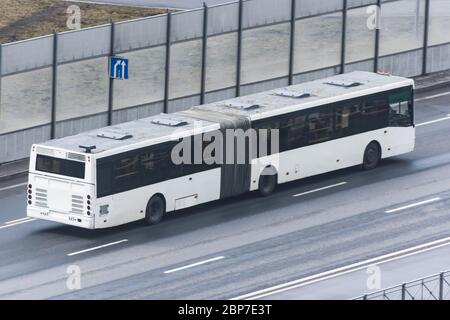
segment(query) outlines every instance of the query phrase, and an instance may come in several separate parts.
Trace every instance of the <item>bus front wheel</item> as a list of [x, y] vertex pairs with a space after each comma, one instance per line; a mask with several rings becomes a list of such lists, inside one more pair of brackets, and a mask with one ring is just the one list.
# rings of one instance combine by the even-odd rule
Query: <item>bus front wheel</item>
[[379, 144], [376, 142], [372, 142], [370, 143], [369, 143], [365, 150], [363, 160], [362, 168], [365, 170], [369, 170], [373, 169], [377, 167], [381, 159], [381, 152]]
[[165, 213], [165, 202], [162, 196], [158, 195], [154, 195], [149, 201], [146, 208], [146, 214], [145, 218], [146, 222], [150, 225], [153, 225], [158, 223], [162, 220]]

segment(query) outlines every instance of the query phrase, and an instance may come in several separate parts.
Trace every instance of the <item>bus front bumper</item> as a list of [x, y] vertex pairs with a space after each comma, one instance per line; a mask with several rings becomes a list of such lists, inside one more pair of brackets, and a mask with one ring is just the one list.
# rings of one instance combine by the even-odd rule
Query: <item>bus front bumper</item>
[[66, 224], [87, 229], [94, 229], [94, 218], [91, 218], [74, 214], [68, 213], [64, 213], [47, 210], [49, 209], [39, 207], [27, 206], [27, 216], [30, 217], [45, 220]]

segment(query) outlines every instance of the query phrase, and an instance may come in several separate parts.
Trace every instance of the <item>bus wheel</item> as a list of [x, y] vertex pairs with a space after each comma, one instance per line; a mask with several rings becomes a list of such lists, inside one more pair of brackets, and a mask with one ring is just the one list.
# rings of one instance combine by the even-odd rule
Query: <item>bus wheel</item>
[[165, 202], [161, 195], [154, 195], [149, 201], [146, 208], [146, 214], [145, 218], [146, 222], [150, 225], [153, 225], [159, 223], [162, 219], [165, 213]]
[[276, 187], [277, 183], [277, 174], [273, 172], [264, 172], [264, 170], [260, 177], [259, 182], [259, 194], [264, 197], [267, 196], [271, 195], [274, 191]]
[[366, 148], [364, 154], [363, 162], [362, 167], [365, 170], [370, 170], [376, 168], [380, 161], [381, 157], [381, 151], [379, 145], [375, 142], [371, 142]]

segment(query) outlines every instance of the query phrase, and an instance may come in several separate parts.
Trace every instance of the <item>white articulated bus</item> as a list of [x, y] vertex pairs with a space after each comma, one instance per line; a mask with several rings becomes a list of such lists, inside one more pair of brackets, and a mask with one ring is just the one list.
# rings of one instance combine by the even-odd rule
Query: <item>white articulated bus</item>
[[[382, 159], [413, 151], [415, 143], [414, 112], [413, 108], [414, 80], [393, 76], [358, 71], [310, 82], [200, 106], [181, 112], [160, 115], [120, 124], [34, 145], [31, 150], [28, 187], [28, 216], [91, 229], [111, 227], [143, 219], [152, 224], [159, 222], [165, 213], [256, 190], [263, 196], [271, 194], [278, 184], [360, 164], [365, 169], [374, 169]], [[256, 135], [258, 149], [270, 149], [265, 153], [252, 153], [248, 147], [244, 147], [248, 162], [219, 162], [204, 158], [176, 163], [172, 155], [177, 154], [184, 159], [192, 159], [196, 153], [174, 151], [186, 139], [192, 137], [194, 150], [198, 139], [202, 153], [210, 148], [219, 135], [228, 130], [252, 130], [265, 134]], [[237, 137], [224, 135], [221, 156], [236, 160], [239, 149], [233, 154], [223, 146]], [[273, 146], [276, 138], [277, 150], [266, 146]]]

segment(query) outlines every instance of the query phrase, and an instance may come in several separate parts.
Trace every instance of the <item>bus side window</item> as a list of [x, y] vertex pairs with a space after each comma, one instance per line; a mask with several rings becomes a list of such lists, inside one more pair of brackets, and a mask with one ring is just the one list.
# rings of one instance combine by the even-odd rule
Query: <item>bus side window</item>
[[290, 150], [304, 146], [306, 143], [306, 131], [307, 127], [306, 122], [306, 114], [298, 114], [288, 118], [286, 118], [280, 121], [280, 137], [281, 141], [280, 151], [285, 151]]
[[329, 110], [323, 110], [318, 112], [314, 112], [308, 115], [308, 143], [313, 144], [317, 143], [324, 142], [332, 138], [333, 128], [333, 121], [332, 110], [328, 109]]
[[[271, 118], [263, 120], [261, 123], [257, 123], [253, 128], [257, 131], [257, 149], [258, 147], [257, 153], [258, 157], [262, 157], [267, 155], [271, 155], [271, 148], [272, 130], [279, 130], [280, 128], [280, 120], [276, 118]], [[263, 152], [260, 148], [259, 143], [260, 145], [260, 135], [259, 130], [262, 129], [267, 130], [267, 144], [265, 152]]]
[[140, 165], [142, 173], [143, 185], [147, 185], [158, 182], [162, 181], [166, 178], [173, 178], [169, 176], [172, 172], [168, 172], [168, 165], [170, 160], [169, 156], [171, 155], [163, 148], [152, 148], [152, 150], [144, 151], [140, 156]]
[[[203, 140], [202, 135], [196, 135], [190, 137], [190, 147], [191, 149], [189, 162], [174, 166], [174, 169], [178, 171], [180, 176], [190, 175], [205, 170], [203, 163], [203, 148], [204, 144]], [[199, 145], [202, 149], [197, 149]], [[197, 160], [195, 155], [195, 154], [197, 154]]]
[[135, 154], [127, 156], [115, 161], [113, 167], [113, 187], [115, 192], [119, 192], [131, 189], [137, 187], [139, 184], [139, 156]]
[[354, 103], [349, 103], [349, 105], [341, 106], [337, 106], [335, 109], [335, 137], [338, 138], [344, 137], [359, 133], [361, 127], [360, 122], [360, 118], [361, 114], [359, 105]]
[[369, 131], [384, 128], [388, 126], [388, 110], [387, 101], [381, 97], [376, 97], [362, 102], [362, 110], [361, 108], [362, 115], [361, 122], [363, 131]]
[[399, 93], [389, 95], [389, 108], [390, 106], [389, 115], [389, 126], [396, 127], [406, 127], [411, 126], [413, 122], [412, 119], [412, 108], [411, 95], [410, 88]]
[[97, 168], [97, 197], [101, 197], [106, 196], [112, 194], [112, 163], [110, 162], [104, 162], [102, 163], [98, 163]]
[[[209, 170], [218, 167], [224, 160], [222, 159], [223, 155], [223, 150], [224, 146], [222, 141], [220, 139], [213, 135], [210, 141], [203, 135], [202, 155], [203, 161], [203, 170]], [[215, 131], [214, 134], [219, 135], [223, 134], [219, 131]], [[210, 147], [209, 149], [205, 150], [209, 145]]]

